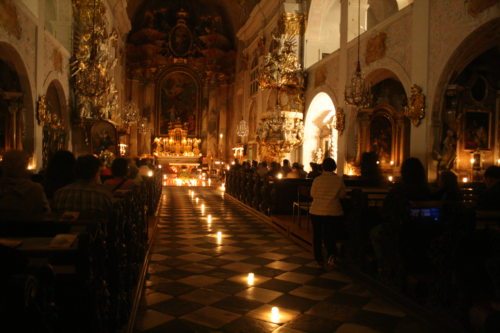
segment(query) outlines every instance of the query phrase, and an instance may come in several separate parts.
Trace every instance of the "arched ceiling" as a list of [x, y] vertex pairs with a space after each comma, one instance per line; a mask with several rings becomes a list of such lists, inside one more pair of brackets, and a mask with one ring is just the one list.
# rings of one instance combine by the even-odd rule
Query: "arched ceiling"
[[[190, 3], [196, 5], [200, 11], [206, 11], [212, 14], [215, 12], [221, 15], [226, 26], [227, 32], [232, 36], [234, 41], [236, 34], [240, 27], [244, 24], [253, 8], [260, 0], [197, 0]], [[142, 12], [146, 7], [155, 6], [160, 6], [163, 4], [167, 7], [180, 7], [188, 5], [189, 1], [183, 0], [127, 0], [127, 12], [131, 22], [134, 24], [137, 14]]]

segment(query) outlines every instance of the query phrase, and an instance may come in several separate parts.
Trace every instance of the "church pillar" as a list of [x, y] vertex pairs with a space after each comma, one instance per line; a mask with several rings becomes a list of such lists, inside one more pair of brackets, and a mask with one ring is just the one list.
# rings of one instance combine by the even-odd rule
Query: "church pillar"
[[[354, 108], [345, 105], [342, 96], [344, 96], [345, 84], [347, 76], [348, 61], [347, 52], [348, 14], [349, 0], [341, 0], [340, 31], [340, 46], [339, 69], [339, 80], [338, 93], [339, 99], [337, 107], [342, 106], [346, 113], [345, 120], [345, 131], [338, 139], [337, 168], [337, 172], [342, 175], [344, 171], [344, 167], [346, 160], [351, 156], [355, 156], [357, 148], [355, 144], [357, 141], [355, 137], [355, 132], [356, 112]], [[349, 147], [347, 143], [351, 143]]]
[[[424, 95], [428, 95], [428, 65], [429, 43], [429, 12], [430, 0], [420, 0], [413, 3], [412, 31], [411, 38], [412, 45], [411, 50], [411, 75], [412, 83], [421, 87]], [[431, 146], [432, 142], [430, 136], [431, 115], [432, 111], [428, 108], [430, 104], [427, 100], [425, 112], [427, 114], [418, 127], [411, 125], [410, 136], [410, 157], [415, 157], [419, 159], [427, 169], [432, 161], [428, 152], [431, 151]], [[405, 87], [409, 98], [410, 87]]]

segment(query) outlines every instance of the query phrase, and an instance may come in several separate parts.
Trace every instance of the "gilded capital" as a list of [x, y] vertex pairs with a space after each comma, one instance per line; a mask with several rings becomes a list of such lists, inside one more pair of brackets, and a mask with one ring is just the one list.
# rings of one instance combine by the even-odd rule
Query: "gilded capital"
[[281, 21], [282, 28], [282, 32], [283, 34], [292, 35], [298, 35], [302, 33], [304, 29], [304, 16], [303, 14], [293, 13], [284, 13], [282, 17], [282, 23]]

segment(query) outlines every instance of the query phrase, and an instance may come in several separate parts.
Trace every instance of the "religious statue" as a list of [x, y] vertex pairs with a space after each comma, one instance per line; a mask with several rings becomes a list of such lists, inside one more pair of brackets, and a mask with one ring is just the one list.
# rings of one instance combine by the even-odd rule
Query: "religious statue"
[[442, 147], [440, 152], [438, 156], [439, 163], [438, 168], [442, 170], [448, 170], [452, 169], [457, 155], [456, 150], [457, 146], [457, 142], [454, 131], [448, 128], [445, 138], [442, 143]]
[[422, 92], [422, 88], [415, 84], [411, 85], [411, 94], [409, 102], [407, 106], [405, 106], [404, 113], [411, 121], [413, 125], [418, 126], [425, 115], [425, 96]]

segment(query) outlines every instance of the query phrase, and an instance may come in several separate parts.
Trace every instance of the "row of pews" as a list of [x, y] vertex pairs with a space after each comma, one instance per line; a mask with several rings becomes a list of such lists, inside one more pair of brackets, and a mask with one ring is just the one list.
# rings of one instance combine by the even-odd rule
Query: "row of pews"
[[150, 220], [155, 213], [161, 193], [161, 175], [144, 180], [135, 190], [121, 192], [115, 197], [112, 216], [104, 220], [90, 216], [66, 214], [55, 214], [40, 216], [2, 216], [0, 224], [0, 254], [3, 266], [0, 284], [0, 330], [7, 332], [118, 332], [123, 330], [129, 318], [148, 246], [148, 231]]
[[[345, 266], [400, 296], [424, 307], [430, 312], [459, 323], [461, 328], [469, 326], [467, 312], [479, 303], [497, 302], [500, 298], [500, 211], [483, 211], [475, 208], [478, 190], [472, 185], [468, 184], [461, 189], [461, 202], [457, 203], [435, 201], [419, 202], [410, 202], [409, 211], [439, 211], [435, 224], [432, 218], [406, 216], [408, 223], [399, 225], [389, 224], [384, 202], [391, 185], [379, 188], [362, 186], [354, 180], [346, 180], [347, 196], [342, 202], [345, 213], [345, 222], [349, 237], [342, 243], [341, 258]], [[306, 232], [312, 232], [307, 220], [307, 193], [313, 181], [308, 179], [263, 179], [252, 173], [234, 169], [227, 174], [226, 193], [250, 207], [280, 220], [288, 214], [293, 228], [301, 228]], [[296, 218], [297, 208], [302, 217]]]

